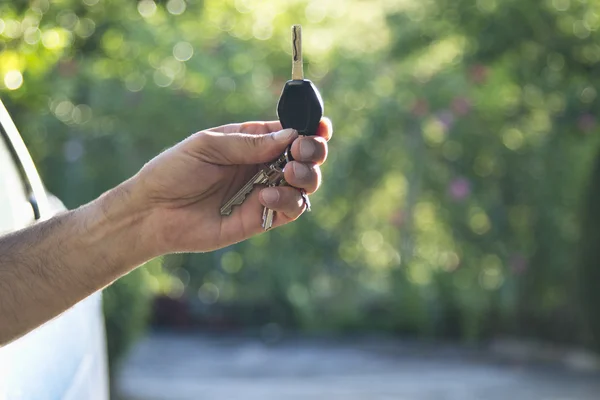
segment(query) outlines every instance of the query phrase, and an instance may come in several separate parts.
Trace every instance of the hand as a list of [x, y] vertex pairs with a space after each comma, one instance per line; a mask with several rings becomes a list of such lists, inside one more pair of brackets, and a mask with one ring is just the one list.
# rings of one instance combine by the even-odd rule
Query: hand
[[[327, 154], [327, 143], [332, 133], [330, 120], [322, 119], [317, 136], [300, 138], [294, 130], [282, 130], [280, 122], [251, 122], [227, 125], [199, 132], [154, 158], [134, 177], [126, 183], [136, 206], [149, 209], [142, 234], [149, 235], [151, 243], [159, 253], [209, 251], [241, 241], [263, 231], [261, 226], [263, 205], [276, 211], [273, 227], [280, 226], [297, 219], [306, 208], [299, 189], [304, 189], [309, 195], [317, 190], [321, 181], [320, 165], [325, 161]], [[240, 189], [258, 170], [260, 164], [272, 161], [281, 155], [290, 143], [294, 160], [285, 167], [284, 176], [290, 187], [265, 188], [251, 192], [242, 205], [235, 207], [230, 216], [221, 216], [219, 211], [222, 204]]]

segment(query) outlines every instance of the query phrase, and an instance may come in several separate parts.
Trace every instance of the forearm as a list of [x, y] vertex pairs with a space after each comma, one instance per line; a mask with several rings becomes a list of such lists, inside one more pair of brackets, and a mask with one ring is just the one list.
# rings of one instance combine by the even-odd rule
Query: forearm
[[15, 339], [56, 316], [86, 297], [105, 286], [155, 255], [150, 249], [144, 247], [142, 238], [144, 215], [130, 206], [129, 193], [125, 184], [107, 193], [91, 203], [25, 229], [0, 238], [0, 345]]

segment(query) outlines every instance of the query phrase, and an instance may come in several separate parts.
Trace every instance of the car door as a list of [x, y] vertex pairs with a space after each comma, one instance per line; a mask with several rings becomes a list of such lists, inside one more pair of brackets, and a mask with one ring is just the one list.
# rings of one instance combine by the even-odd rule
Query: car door
[[[12, 343], [0, 348], [0, 400], [51, 400], [90, 399], [104, 400], [108, 398], [108, 385], [104, 327], [100, 293], [96, 293], [49, 322]], [[65, 209], [60, 201], [46, 192], [28, 152], [4, 106], [0, 100], [0, 235], [14, 231], [48, 218]]]

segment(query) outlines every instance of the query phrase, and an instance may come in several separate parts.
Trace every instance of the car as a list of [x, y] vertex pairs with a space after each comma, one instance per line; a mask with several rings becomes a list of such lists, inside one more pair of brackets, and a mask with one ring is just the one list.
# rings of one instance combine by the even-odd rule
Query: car
[[[39, 400], [84, 400], [106, 400], [109, 396], [107, 357], [101, 293], [98, 292], [77, 304], [62, 314], [22, 337], [0, 348], [0, 399]], [[61, 201], [46, 191], [30, 155], [4, 104], [0, 101], [0, 235], [15, 231], [49, 218], [66, 209]]]

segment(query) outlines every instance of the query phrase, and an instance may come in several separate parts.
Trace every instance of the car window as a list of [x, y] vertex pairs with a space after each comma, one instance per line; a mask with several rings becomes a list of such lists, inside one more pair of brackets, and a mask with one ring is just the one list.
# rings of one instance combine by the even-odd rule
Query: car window
[[8, 144], [4, 136], [0, 134], [0, 234], [7, 233], [24, 227], [30, 224], [34, 221], [34, 212], [28, 200], [27, 191], [12, 153], [9, 149]]

